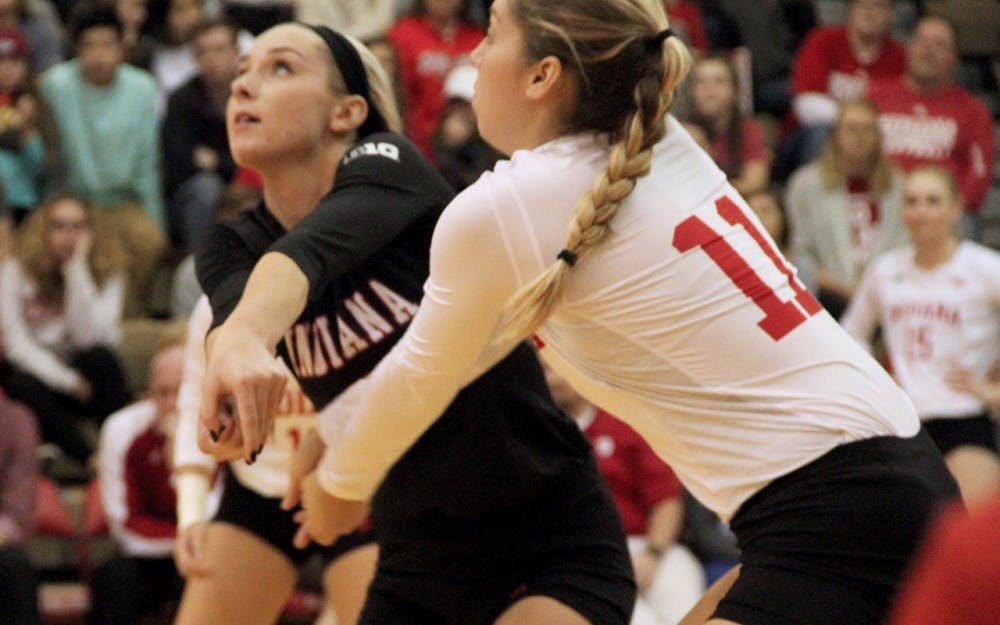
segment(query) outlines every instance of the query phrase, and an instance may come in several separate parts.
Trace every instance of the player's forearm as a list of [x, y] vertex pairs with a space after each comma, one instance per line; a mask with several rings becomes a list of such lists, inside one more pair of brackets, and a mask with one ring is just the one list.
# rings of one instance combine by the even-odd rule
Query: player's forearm
[[240, 301], [224, 325], [246, 331], [259, 338], [271, 349], [276, 344], [304, 310], [309, 290], [307, 277], [290, 258], [280, 253], [267, 253], [259, 260], [249, 278]]

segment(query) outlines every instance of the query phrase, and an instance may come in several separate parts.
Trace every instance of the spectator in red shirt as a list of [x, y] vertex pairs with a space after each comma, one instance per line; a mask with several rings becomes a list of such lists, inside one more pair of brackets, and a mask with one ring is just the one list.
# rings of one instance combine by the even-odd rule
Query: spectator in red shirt
[[987, 191], [994, 165], [995, 143], [992, 123], [989, 112], [980, 100], [953, 82], [952, 74], [958, 61], [955, 27], [943, 17], [929, 16], [918, 21], [908, 52], [908, 61], [905, 75], [896, 79], [871, 84], [870, 97], [882, 112], [880, 123], [885, 142], [885, 151], [898, 167], [907, 172], [920, 165], [938, 165], [951, 170], [959, 184], [966, 210], [971, 213], [977, 213]]
[[0, 392], [0, 487], [0, 625], [42, 625], [38, 607], [37, 580], [25, 547], [34, 530], [35, 518], [35, 492], [37, 477], [35, 450], [38, 444], [38, 432], [34, 416], [27, 408], [10, 400]]
[[1000, 494], [989, 502], [974, 509], [967, 515], [964, 509], [956, 509], [941, 519], [929, 536], [924, 549], [897, 599], [891, 625], [996, 625], [1000, 602]]
[[735, 69], [725, 56], [709, 55], [696, 62], [693, 71], [691, 120], [706, 130], [711, 148], [710, 154], [718, 165], [727, 175], [731, 184], [742, 194], [764, 189], [769, 181], [771, 169], [771, 154], [766, 144], [763, 130], [758, 122], [741, 111], [737, 95], [738, 85]]
[[905, 49], [891, 37], [890, 31], [893, 17], [893, 0], [850, 0], [845, 25], [815, 28], [803, 41], [795, 60], [792, 79], [792, 112], [799, 127], [781, 146], [775, 178], [784, 181], [792, 171], [818, 158], [824, 147], [841, 102], [864, 97], [869, 80], [900, 76], [905, 68]]
[[91, 622], [96, 625], [135, 625], [146, 614], [156, 607], [180, 597], [184, 582], [175, 568], [172, 552], [176, 534], [176, 497], [171, 481], [173, 434], [176, 423], [176, 397], [181, 382], [184, 354], [183, 332], [168, 335], [161, 345], [150, 366], [149, 398], [129, 406], [110, 416], [102, 427], [99, 453], [101, 497], [110, 530], [119, 545], [121, 553], [98, 568], [93, 577]]
[[856, 99], [865, 95], [869, 80], [898, 77], [903, 74], [906, 64], [906, 49], [891, 37], [890, 31], [893, 15], [893, 0], [851, 0], [848, 6], [846, 25], [821, 27], [812, 31], [803, 43], [796, 58], [793, 74], [793, 110], [799, 123], [804, 126], [831, 125], [836, 116], [841, 102]]
[[630, 625], [675, 625], [698, 602], [705, 585], [704, 572], [700, 564], [687, 548], [677, 543], [684, 517], [683, 492], [680, 484], [673, 472], [631, 427], [589, 403], [555, 372], [546, 366], [546, 378], [557, 405], [578, 422], [593, 447], [599, 469], [616, 503], [628, 540], [639, 593]]
[[469, 0], [416, 0], [411, 14], [399, 20], [388, 32], [388, 37], [396, 50], [399, 70], [402, 81], [406, 114], [405, 123], [408, 135], [427, 156], [432, 157], [431, 138], [440, 121], [446, 102], [443, 91], [445, 76], [453, 67], [467, 62], [469, 53], [476, 48], [484, 36], [484, 31], [467, 19]]

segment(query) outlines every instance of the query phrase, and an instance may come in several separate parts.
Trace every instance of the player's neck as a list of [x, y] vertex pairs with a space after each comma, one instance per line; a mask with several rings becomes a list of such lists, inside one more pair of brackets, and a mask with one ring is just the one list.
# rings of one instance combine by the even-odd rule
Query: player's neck
[[919, 245], [915, 246], [914, 263], [917, 267], [926, 270], [931, 270], [947, 263], [954, 255], [960, 242], [958, 237], [950, 236], [945, 239], [931, 243]]
[[264, 198], [268, 209], [287, 231], [292, 229], [297, 223], [310, 214], [319, 202], [332, 188], [338, 163], [343, 154], [342, 149], [335, 154], [329, 154], [306, 166], [294, 159], [287, 159], [288, 166], [277, 166], [261, 172], [264, 183]]

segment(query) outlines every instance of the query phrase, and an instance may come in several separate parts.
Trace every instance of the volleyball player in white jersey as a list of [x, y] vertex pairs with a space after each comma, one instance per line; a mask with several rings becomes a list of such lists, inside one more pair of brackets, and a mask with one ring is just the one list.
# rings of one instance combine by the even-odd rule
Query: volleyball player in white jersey
[[[207, 505], [211, 500], [209, 490], [218, 465], [215, 459], [199, 451], [197, 419], [205, 361], [204, 342], [213, 317], [207, 297], [201, 296], [189, 320], [184, 369], [184, 379], [178, 399], [179, 418], [175, 440], [174, 461], [178, 508], [178, 538], [174, 549], [178, 570], [187, 578], [175, 625], [210, 623], [270, 624], [276, 622], [295, 586], [301, 564], [314, 553], [319, 553], [324, 563], [323, 584], [326, 601], [322, 624], [332, 618], [340, 625], [356, 624], [368, 585], [374, 573], [378, 549], [365, 531], [341, 538], [329, 548], [320, 546], [304, 551], [294, 549], [292, 513], [280, 509], [280, 500], [286, 495], [293, 449], [316, 424], [315, 409], [291, 375], [276, 415], [275, 438], [251, 465], [238, 461], [228, 463], [222, 505]], [[209, 517], [209, 512], [216, 507], [220, 509]]]
[[927, 431], [938, 446], [957, 481], [967, 504], [989, 497], [1000, 485], [1000, 460], [997, 455], [997, 428], [984, 401], [971, 392], [954, 390], [947, 379], [960, 371], [984, 378], [997, 365], [1000, 354], [1000, 254], [974, 242], [960, 240], [956, 229], [964, 209], [954, 178], [946, 169], [925, 166], [908, 174], [904, 191], [903, 219], [914, 243], [880, 255], [864, 276], [842, 322], [847, 331], [865, 344], [870, 340], [877, 326], [881, 325], [894, 377], [913, 401]]
[[[473, 103], [483, 137], [511, 157], [452, 201], [437, 225], [431, 250], [431, 271], [419, 311], [402, 339], [372, 373], [322, 411], [320, 428], [328, 449], [313, 477], [327, 494], [302, 512], [303, 531], [323, 542], [354, 525], [365, 500], [465, 384], [534, 332], [544, 359], [590, 401], [624, 417], [674, 469], [691, 492], [732, 524], [742, 546], [742, 569], [708, 594], [685, 623], [740, 624], [878, 624], [928, 518], [943, 498], [956, 495], [955, 485], [905, 394], [811, 297], [726, 178], [666, 111], [691, 62], [687, 49], [666, 27], [662, 4], [654, 0], [494, 0], [488, 37], [471, 58], [480, 71]], [[219, 428], [218, 396], [235, 392], [246, 454], [267, 440], [269, 387], [267, 372], [245, 356], [249, 346], [209, 361], [202, 419], [210, 430]], [[243, 296], [262, 288], [271, 303], [302, 303], [300, 272], [284, 264], [259, 262]], [[220, 328], [219, 342], [238, 329]]]

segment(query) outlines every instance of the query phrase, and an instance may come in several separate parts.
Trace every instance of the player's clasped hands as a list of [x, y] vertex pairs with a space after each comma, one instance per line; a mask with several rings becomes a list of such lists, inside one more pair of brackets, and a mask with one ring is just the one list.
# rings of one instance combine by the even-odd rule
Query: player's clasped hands
[[248, 463], [254, 462], [267, 440], [287, 382], [287, 377], [271, 352], [251, 333], [223, 324], [209, 339], [208, 356], [204, 378], [199, 421], [199, 443], [202, 450], [223, 461], [242, 458]]
[[301, 525], [293, 541], [297, 548], [306, 548], [311, 541], [324, 545], [330, 545], [340, 536], [351, 532], [358, 528], [368, 513], [368, 502], [345, 500], [329, 494], [319, 485], [315, 470], [326, 448], [316, 430], [312, 429], [306, 434], [294, 455], [289, 471], [289, 487], [281, 505], [284, 510], [291, 510], [301, 504], [301, 510], [296, 513], [294, 520]]

